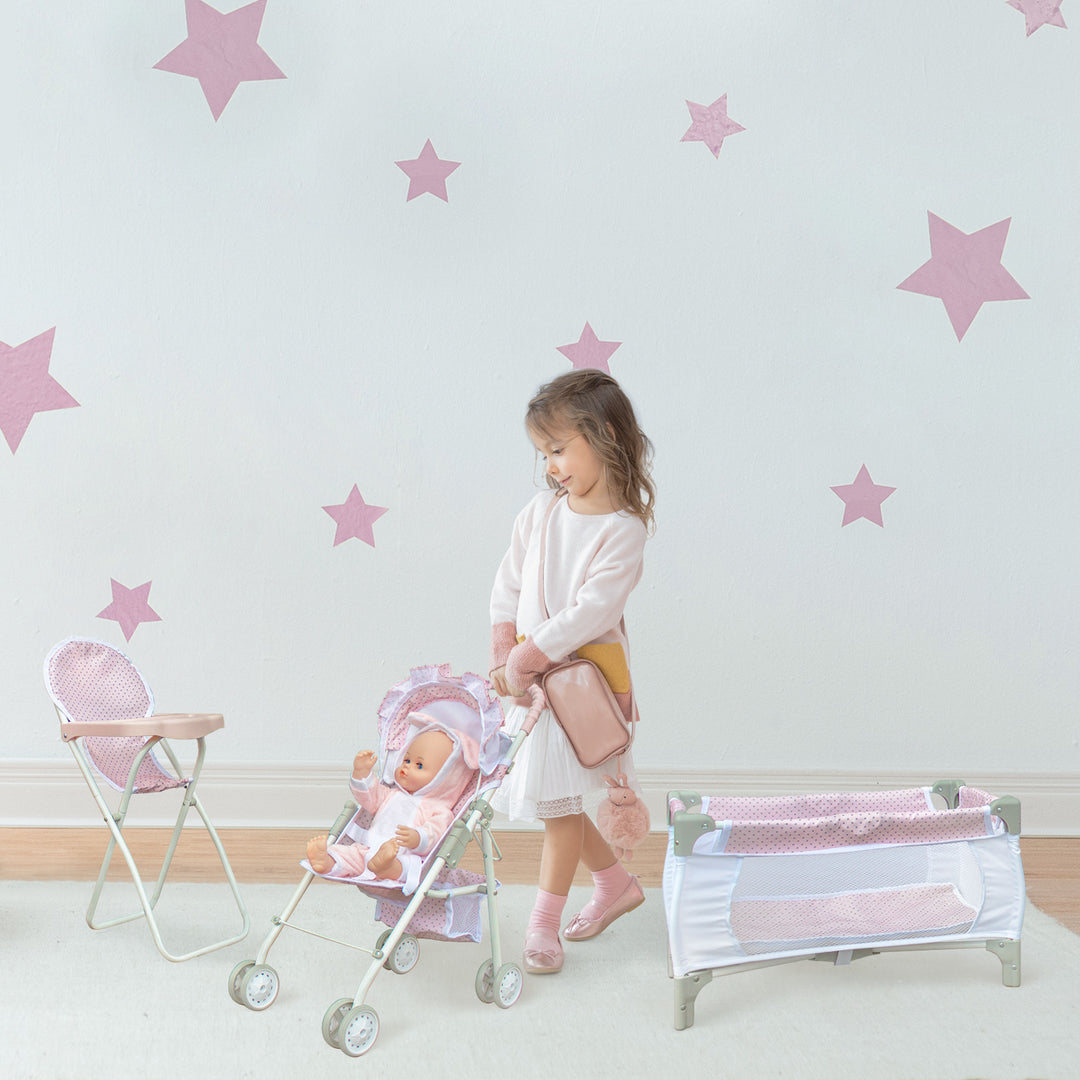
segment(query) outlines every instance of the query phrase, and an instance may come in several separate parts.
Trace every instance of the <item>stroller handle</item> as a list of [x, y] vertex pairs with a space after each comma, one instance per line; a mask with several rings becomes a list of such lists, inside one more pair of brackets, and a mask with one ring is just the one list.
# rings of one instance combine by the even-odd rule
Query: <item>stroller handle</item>
[[520, 730], [527, 734], [531, 732], [546, 704], [546, 698], [542, 688], [538, 685], [533, 684], [528, 687], [528, 692], [532, 699], [532, 703], [522, 724]]

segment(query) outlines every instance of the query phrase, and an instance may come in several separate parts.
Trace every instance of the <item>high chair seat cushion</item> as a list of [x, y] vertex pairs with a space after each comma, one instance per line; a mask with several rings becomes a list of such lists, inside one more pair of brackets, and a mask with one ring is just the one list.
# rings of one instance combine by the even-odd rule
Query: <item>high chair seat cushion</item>
[[165, 713], [156, 715], [109, 721], [75, 722], [61, 722], [61, 736], [66, 741], [86, 736], [103, 737], [159, 736], [174, 739], [197, 739], [224, 727], [223, 715], [214, 713]]

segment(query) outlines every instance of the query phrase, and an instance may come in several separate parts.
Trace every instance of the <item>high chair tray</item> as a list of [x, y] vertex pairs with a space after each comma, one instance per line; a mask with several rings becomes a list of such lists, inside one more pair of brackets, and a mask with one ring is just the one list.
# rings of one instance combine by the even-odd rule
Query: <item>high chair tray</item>
[[151, 716], [100, 722], [61, 722], [61, 736], [66, 741], [86, 736], [103, 737], [157, 736], [176, 739], [197, 739], [224, 727], [223, 715], [214, 713], [164, 713]]

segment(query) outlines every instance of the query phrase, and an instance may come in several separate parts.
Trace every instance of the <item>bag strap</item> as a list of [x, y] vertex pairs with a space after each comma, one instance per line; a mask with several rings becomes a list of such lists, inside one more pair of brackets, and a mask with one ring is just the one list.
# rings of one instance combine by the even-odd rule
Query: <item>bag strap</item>
[[[539, 554], [538, 579], [538, 585], [539, 603], [542, 617], [546, 622], [550, 619], [545, 598], [544, 574], [546, 547], [546, 537], [548, 529], [548, 524], [556, 504], [560, 498], [564, 498], [564, 493], [557, 493], [546, 509], [541, 527]], [[636, 727], [639, 717], [636, 699], [631, 680], [631, 712], [630, 723], [631, 745], [636, 732]], [[621, 770], [621, 757], [617, 761], [617, 765]], [[620, 626], [625, 627], [624, 620], [620, 620]]]
[[544, 621], [548, 621], [550, 617], [546, 605], [544, 579], [546, 544], [546, 538], [548, 523], [558, 499], [563, 497], [562, 493], [556, 495], [549, 504], [545, 513], [541, 528], [539, 556], [538, 581], [539, 604]]

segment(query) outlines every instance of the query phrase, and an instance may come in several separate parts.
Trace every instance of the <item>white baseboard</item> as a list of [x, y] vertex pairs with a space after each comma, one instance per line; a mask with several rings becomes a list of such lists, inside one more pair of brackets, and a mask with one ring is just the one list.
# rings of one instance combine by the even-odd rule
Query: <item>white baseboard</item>
[[[208, 764], [198, 787], [201, 800], [217, 827], [325, 828], [348, 796], [346, 769], [340, 764]], [[924, 785], [947, 777], [906, 772], [868, 773], [856, 771], [639, 768], [638, 778], [652, 817], [653, 830], [665, 829], [667, 791], [678, 789], [733, 796], [795, 794], [837, 791], [905, 788]], [[0, 760], [0, 827], [97, 827], [101, 820], [73, 760]], [[963, 776], [964, 781], [997, 795], [1012, 794], [1021, 800], [1024, 834], [1047, 836], [1080, 836], [1080, 773], [1043, 774], [999, 772]], [[166, 795], [134, 800], [128, 824], [140, 826], [172, 825], [177, 798]]]

